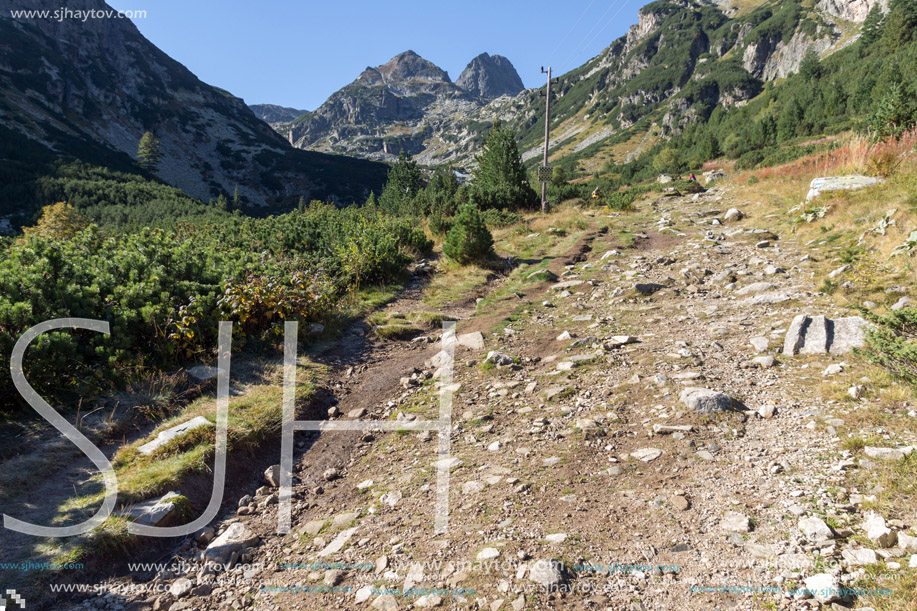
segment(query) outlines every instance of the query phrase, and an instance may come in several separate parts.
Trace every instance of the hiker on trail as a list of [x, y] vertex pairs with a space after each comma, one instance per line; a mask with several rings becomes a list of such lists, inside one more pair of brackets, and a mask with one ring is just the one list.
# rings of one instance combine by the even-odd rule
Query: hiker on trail
[[591, 197], [593, 198], [591, 199], [598, 199], [602, 196], [601, 195], [599, 187], [596, 187], [592, 193]]
[[689, 180], [693, 182], [696, 182], [696, 178], [692, 171], [689, 176]]

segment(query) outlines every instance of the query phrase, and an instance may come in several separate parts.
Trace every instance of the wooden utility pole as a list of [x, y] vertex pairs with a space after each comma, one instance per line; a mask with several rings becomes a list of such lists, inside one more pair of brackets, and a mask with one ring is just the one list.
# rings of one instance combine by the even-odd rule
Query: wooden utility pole
[[[548, 166], [548, 154], [549, 140], [550, 118], [551, 84], [551, 67], [549, 66], [547, 70], [541, 69], [542, 73], [547, 73], [546, 103], [545, 124], [545, 134], [543, 164], [545, 168]], [[543, 214], [547, 212], [546, 189], [546, 182], [542, 182], [541, 187], [541, 206]]]

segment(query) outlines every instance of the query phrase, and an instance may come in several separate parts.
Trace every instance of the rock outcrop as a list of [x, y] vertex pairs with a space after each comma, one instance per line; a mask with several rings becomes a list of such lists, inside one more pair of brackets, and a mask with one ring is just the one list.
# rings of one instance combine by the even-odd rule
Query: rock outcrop
[[488, 100], [494, 99], [503, 95], [515, 96], [525, 88], [517, 72], [510, 61], [502, 56], [483, 53], [473, 59], [465, 68], [454, 84], [472, 94]]
[[829, 319], [821, 315], [812, 317], [803, 314], [795, 317], [787, 331], [784, 343], [783, 354], [787, 356], [798, 354], [830, 354], [834, 355], [845, 354], [855, 347], [863, 347], [866, 333], [871, 324], [861, 317], [856, 316], [834, 319]]

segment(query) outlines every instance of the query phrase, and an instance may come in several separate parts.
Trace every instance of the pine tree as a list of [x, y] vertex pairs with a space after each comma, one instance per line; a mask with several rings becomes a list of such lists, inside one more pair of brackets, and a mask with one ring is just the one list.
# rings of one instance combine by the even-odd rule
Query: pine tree
[[495, 256], [493, 248], [493, 238], [486, 226], [483, 217], [474, 202], [467, 202], [460, 207], [454, 219], [454, 223], [446, 236], [443, 246], [443, 252], [451, 259], [462, 264], [477, 262], [483, 263]]
[[865, 47], [870, 46], [880, 38], [882, 34], [882, 28], [884, 23], [885, 15], [879, 3], [876, 3], [869, 12], [863, 23], [861, 31], [860, 43]]
[[867, 118], [867, 124], [873, 141], [880, 141], [890, 137], [897, 138], [914, 125], [917, 120], [917, 113], [906, 95], [900, 83], [894, 83], [887, 92], [875, 106]]
[[160, 142], [152, 132], [147, 131], [142, 136], [138, 146], [137, 157], [142, 168], [150, 172], [155, 171], [162, 157], [160, 150]]
[[497, 120], [488, 134], [481, 154], [475, 158], [479, 166], [474, 173], [475, 179], [475, 190], [484, 208], [514, 209], [532, 207], [538, 202], [538, 196], [530, 185], [518, 148], [514, 134]]
[[390, 169], [388, 173], [387, 181], [379, 198], [379, 202], [382, 208], [393, 214], [409, 214], [414, 212], [411, 205], [414, 198], [422, 187], [423, 175], [416, 163], [406, 152], [402, 150], [397, 161]]
[[240, 203], [238, 187], [236, 186], [234, 189], [232, 201], [232, 210], [240, 210]]

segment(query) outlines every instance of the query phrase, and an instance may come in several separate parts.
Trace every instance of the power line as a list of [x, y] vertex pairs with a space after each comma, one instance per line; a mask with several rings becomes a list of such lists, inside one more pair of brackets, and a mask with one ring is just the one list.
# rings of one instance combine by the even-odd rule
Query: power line
[[630, 3], [630, 0], [625, 0], [625, 1], [601, 30], [599, 30], [587, 44], [587, 48], [590, 43], [603, 32], [613, 23], [622, 10]]
[[599, 19], [595, 23], [587, 34], [574, 49], [568, 58], [568, 63], [575, 58], [576, 54], [583, 45], [586, 39], [590, 37], [599, 25], [619, 1], [620, 0], [616, 0], [609, 5], [609, 6]]
[[559, 39], [555, 47], [552, 51], [549, 57], [553, 57], [562, 44], [569, 36], [579, 24], [583, 17], [585, 15], [595, 2], [595, 0], [591, 0], [585, 9], [581, 13], [576, 21], [568, 30], [563, 37]]

